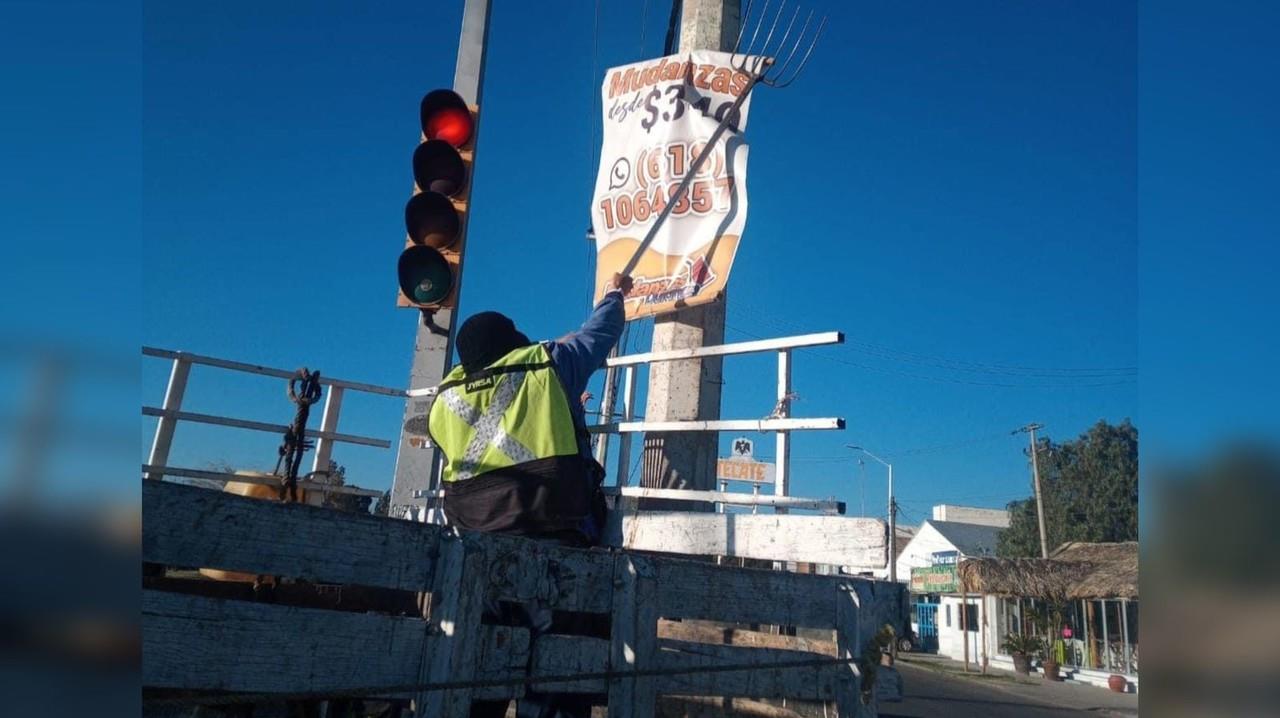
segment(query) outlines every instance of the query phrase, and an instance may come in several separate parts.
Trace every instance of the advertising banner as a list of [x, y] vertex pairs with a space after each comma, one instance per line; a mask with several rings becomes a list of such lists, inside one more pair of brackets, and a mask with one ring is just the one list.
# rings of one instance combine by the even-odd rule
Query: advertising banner
[[[598, 300], [613, 273], [623, 270], [664, 208], [674, 201], [672, 210], [633, 270], [634, 288], [626, 302], [627, 320], [712, 301], [724, 291], [747, 216], [746, 171], [748, 149], [743, 137], [750, 101], [746, 99], [736, 113], [731, 105], [750, 86], [749, 76], [732, 66], [729, 52], [697, 51], [609, 69], [602, 85], [603, 143], [592, 207], [592, 218], [597, 250], [595, 296]], [[673, 199], [675, 191], [726, 114], [730, 124], [684, 194]], [[744, 56], [735, 57], [740, 67]]]
[[911, 568], [911, 593], [956, 593], [960, 590], [956, 564]]

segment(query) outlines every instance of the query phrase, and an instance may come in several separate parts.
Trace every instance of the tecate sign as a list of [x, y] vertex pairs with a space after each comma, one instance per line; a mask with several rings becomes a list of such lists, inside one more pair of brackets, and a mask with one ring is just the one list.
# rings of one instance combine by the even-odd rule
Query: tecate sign
[[719, 458], [717, 465], [717, 479], [721, 480], [738, 481], [757, 483], [773, 483], [775, 479], [775, 464], [770, 463], [731, 458]]

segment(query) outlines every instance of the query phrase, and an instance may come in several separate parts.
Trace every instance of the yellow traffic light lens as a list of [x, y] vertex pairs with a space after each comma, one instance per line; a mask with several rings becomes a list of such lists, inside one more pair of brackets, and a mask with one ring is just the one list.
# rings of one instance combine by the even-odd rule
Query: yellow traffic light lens
[[429, 247], [419, 245], [409, 247], [401, 253], [398, 263], [398, 277], [401, 290], [410, 300], [422, 304], [434, 304], [443, 301], [451, 292], [453, 285], [453, 275], [449, 264], [439, 252]]
[[412, 197], [407, 204], [405, 210], [406, 229], [410, 238], [414, 243], [439, 249], [448, 248], [457, 240], [460, 228], [460, 220], [457, 212], [452, 203], [445, 195], [431, 191], [425, 191]]
[[466, 167], [456, 149], [450, 143], [440, 140], [431, 140], [419, 145], [414, 153], [412, 165], [415, 182], [422, 191], [433, 191], [448, 196], [454, 196], [462, 190], [466, 183]]

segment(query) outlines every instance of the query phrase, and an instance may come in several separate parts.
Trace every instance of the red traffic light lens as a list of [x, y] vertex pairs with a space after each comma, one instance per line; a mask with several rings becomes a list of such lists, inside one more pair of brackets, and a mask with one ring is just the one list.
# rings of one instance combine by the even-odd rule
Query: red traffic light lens
[[449, 108], [441, 110], [428, 119], [424, 132], [428, 140], [438, 139], [447, 142], [455, 147], [460, 147], [469, 140], [472, 132], [472, 118], [468, 111]]
[[450, 90], [441, 89], [430, 92], [421, 100], [420, 111], [421, 129], [428, 140], [439, 139], [459, 148], [471, 139], [474, 127], [474, 120], [468, 107], [458, 94]]

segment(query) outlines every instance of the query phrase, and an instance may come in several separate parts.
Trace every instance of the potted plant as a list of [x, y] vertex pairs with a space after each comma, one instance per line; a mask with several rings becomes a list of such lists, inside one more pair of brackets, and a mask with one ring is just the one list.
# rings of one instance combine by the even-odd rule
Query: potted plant
[[1018, 634], [1008, 634], [1001, 645], [1001, 650], [1007, 652], [1012, 659], [1015, 671], [1023, 675], [1029, 675], [1031, 657], [1039, 653], [1042, 647], [1042, 641], [1037, 637]]
[[1062, 628], [1067, 605], [1064, 596], [1044, 597], [1038, 610], [1030, 610], [1030, 619], [1039, 627], [1040, 631], [1047, 638], [1042, 642], [1043, 656], [1041, 664], [1045, 679], [1056, 681], [1061, 680], [1060, 673], [1060, 667], [1055, 650], [1057, 643], [1057, 637], [1060, 633]]

